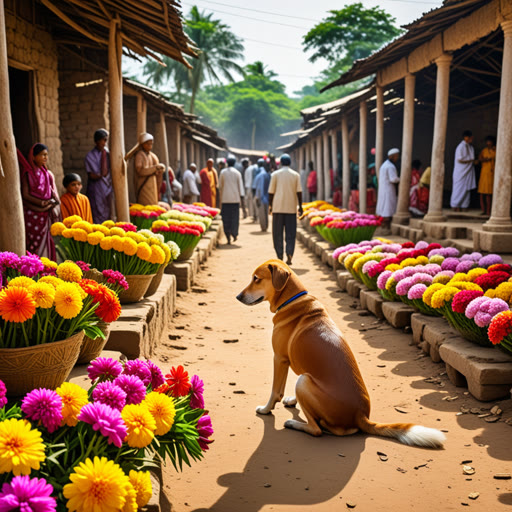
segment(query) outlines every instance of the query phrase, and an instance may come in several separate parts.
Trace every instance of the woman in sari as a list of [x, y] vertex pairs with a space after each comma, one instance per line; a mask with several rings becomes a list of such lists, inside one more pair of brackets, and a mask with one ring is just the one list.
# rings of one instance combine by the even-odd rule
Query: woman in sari
[[47, 169], [48, 153], [48, 148], [43, 144], [38, 143], [33, 146], [28, 156], [28, 162], [18, 149], [18, 156], [20, 168], [22, 193], [25, 224], [27, 251], [42, 257], [49, 257], [52, 261], [56, 259], [55, 245], [50, 233], [51, 224], [60, 219], [60, 201], [53, 174]]
[[200, 200], [208, 206], [212, 207], [216, 207], [216, 200], [218, 184], [218, 177], [216, 169], [213, 167], [214, 161], [211, 157], [207, 162], [207, 166], [200, 171], [201, 185]]
[[411, 175], [410, 198], [410, 202], [409, 209], [412, 214], [418, 216], [423, 216], [426, 212], [422, 210], [420, 203], [419, 190], [421, 174], [421, 162], [418, 160], [414, 160], [411, 165]]

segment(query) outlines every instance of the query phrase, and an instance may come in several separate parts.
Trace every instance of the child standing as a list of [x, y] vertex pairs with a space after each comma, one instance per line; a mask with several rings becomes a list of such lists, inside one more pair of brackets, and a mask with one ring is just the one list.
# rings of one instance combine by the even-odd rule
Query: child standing
[[78, 174], [72, 173], [64, 175], [63, 184], [67, 192], [61, 197], [61, 207], [63, 219], [73, 215], [77, 215], [87, 222], [93, 223], [91, 208], [89, 200], [86, 196], [80, 193], [82, 186], [81, 178]]

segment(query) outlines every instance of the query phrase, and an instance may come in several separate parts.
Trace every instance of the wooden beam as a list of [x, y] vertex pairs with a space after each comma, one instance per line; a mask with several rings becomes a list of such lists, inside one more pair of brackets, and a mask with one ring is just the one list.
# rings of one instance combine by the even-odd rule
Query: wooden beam
[[137, 138], [141, 133], [145, 133], [147, 130], [147, 102], [141, 94], [137, 94]]

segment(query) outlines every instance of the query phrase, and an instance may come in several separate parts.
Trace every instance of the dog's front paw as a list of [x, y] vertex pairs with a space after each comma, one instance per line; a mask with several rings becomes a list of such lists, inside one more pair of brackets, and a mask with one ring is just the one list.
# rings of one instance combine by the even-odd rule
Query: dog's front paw
[[259, 414], [263, 415], [267, 415], [271, 412], [271, 408], [270, 408], [267, 406], [260, 406], [256, 408], [256, 412]]
[[285, 397], [282, 402], [285, 407], [295, 407], [297, 403], [297, 401], [296, 397], [292, 396], [288, 397]]

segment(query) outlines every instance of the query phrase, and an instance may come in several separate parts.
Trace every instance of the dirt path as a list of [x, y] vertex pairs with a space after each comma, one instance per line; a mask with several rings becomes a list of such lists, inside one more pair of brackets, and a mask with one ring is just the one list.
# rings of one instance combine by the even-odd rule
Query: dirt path
[[[387, 422], [412, 422], [447, 430], [446, 450], [436, 451], [408, 447], [388, 439], [359, 434], [343, 438], [328, 436], [313, 438], [303, 433], [283, 429], [286, 419], [300, 416], [299, 409], [286, 409], [279, 403], [273, 415], [262, 417], [255, 413], [256, 406], [267, 403], [272, 375], [271, 316], [266, 303], [253, 307], [242, 306], [234, 297], [248, 282], [253, 269], [262, 262], [274, 256], [270, 234], [261, 234], [257, 225], [243, 220], [238, 245], [220, 247], [209, 260], [193, 292], [180, 294], [176, 320], [169, 341], [160, 347], [158, 356], [164, 367], [181, 363], [205, 380], [205, 399], [215, 427], [215, 442], [202, 462], [178, 474], [171, 468], [165, 470], [165, 489], [177, 512], [210, 510], [219, 512], [302, 511], [328, 512], [347, 509], [350, 503], [359, 511], [427, 512], [460, 510], [466, 508], [483, 511], [509, 510], [512, 505], [512, 481], [493, 480], [494, 473], [512, 473], [512, 428], [503, 422], [491, 424], [474, 414], [455, 415], [463, 407], [491, 408], [495, 403], [483, 404], [468, 396], [466, 389], [453, 387], [444, 373], [444, 366], [433, 363], [414, 346], [410, 346], [411, 335], [396, 330], [357, 309], [358, 302], [337, 290], [329, 270], [298, 243], [293, 267], [313, 295], [322, 301], [347, 338], [356, 356], [372, 398], [372, 419]], [[501, 401], [504, 419], [512, 416], [512, 400]], [[476, 469], [474, 476], [463, 475], [462, 461]], [[296, 376], [290, 373], [286, 394], [292, 394]], [[439, 384], [424, 382], [431, 376], [439, 377]], [[473, 492], [481, 493], [475, 501], [467, 497]], [[387, 460], [382, 461], [377, 452], [387, 454]], [[448, 397], [459, 397], [452, 401], [442, 399]]]

